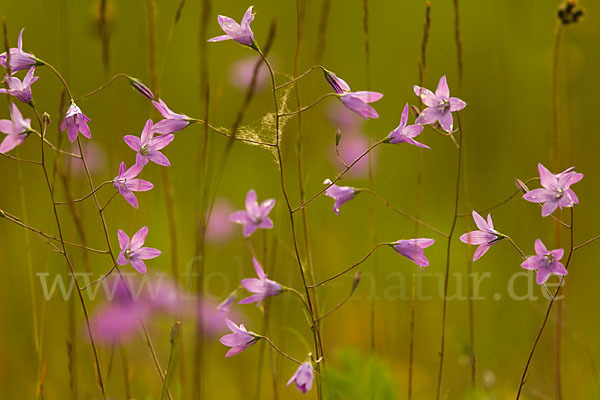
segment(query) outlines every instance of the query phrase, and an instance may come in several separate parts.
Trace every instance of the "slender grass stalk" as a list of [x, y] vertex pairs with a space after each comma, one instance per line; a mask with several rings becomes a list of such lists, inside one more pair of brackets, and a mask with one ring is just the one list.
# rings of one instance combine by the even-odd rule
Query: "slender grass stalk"
[[[554, 294], [550, 299], [544, 318], [536, 336], [525, 365], [521, 378], [516, 396], [516, 400], [520, 398], [521, 393], [527, 379], [530, 365], [538, 343], [546, 325], [547, 324], [552, 307], [562, 287], [565, 278], [563, 275], [560, 279], [559, 284]], [[570, 211], [571, 220], [570, 225], [570, 248], [567, 260], [565, 264], [565, 268], [568, 269], [574, 251], [577, 247], [574, 244], [574, 212], [571, 206]]]
[[323, 0], [320, 13], [317, 37], [318, 37], [317, 42], [314, 59], [316, 64], [320, 64], [323, 58], [326, 46], [327, 32], [328, 22], [331, 5], [331, 0]]
[[163, 383], [161, 394], [161, 400], [163, 400], [168, 390], [168, 385], [175, 371], [177, 363], [177, 359], [179, 356], [179, 351], [181, 336], [182, 325], [180, 321], [176, 321], [172, 328], [170, 338], [170, 344], [171, 348], [165, 376]]
[[[559, 147], [559, 136], [558, 105], [559, 101], [558, 86], [558, 71], [560, 55], [559, 51], [563, 28], [563, 24], [558, 20], [555, 31], [552, 62], [552, 130], [553, 134], [552, 151], [552, 160], [553, 168], [556, 172], [560, 168]], [[562, 353], [562, 336], [564, 312], [564, 301], [559, 301], [557, 305], [557, 319], [555, 337], [555, 342], [556, 362], [555, 366], [556, 388], [557, 400], [562, 400], [562, 375], [561, 371]], [[561, 226], [555, 222], [554, 227], [554, 237], [556, 247], [561, 247]]]
[[444, 288], [442, 312], [442, 323], [441, 332], [440, 351], [439, 355], [440, 357], [438, 373], [436, 397], [437, 400], [441, 399], [441, 394], [443, 375], [443, 369], [445, 353], [445, 343], [447, 308], [447, 300], [448, 286], [450, 271], [450, 258], [451, 254], [452, 240], [458, 217], [458, 211], [460, 195], [460, 191], [462, 158], [462, 145], [464, 137], [464, 133], [461, 126], [459, 113], [457, 111], [456, 115], [458, 123], [459, 137], [457, 153], [457, 169], [455, 193], [455, 198], [454, 211], [451, 228], [449, 232], [446, 256], [446, 266], [444, 280]]
[[[412, 400], [413, 384], [414, 351], [415, 347], [415, 324], [416, 302], [416, 277], [417, 271], [413, 269], [411, 273], [410, 321], [409, 336], [409, 357], [408, 380], [407, 388], [408, 394], [408, 400]], [[425, 18], [423, 26], [423, 35], [421, 45], [421, 57], [418, 64], [419, 82], [419, 86], [423, 88], [426, 74], [427, 46], [431, 22], [430, 13], [431, 15], [431, 3], [426, 0], [425, 7]], [[418, 147], [417, 154], [416, 172], [415, 205], [415, 237], [419, 237], [419, 231], [420, 223], [418, 222], [420, 217], [422, 190], [422, 167], [423, 149]], [[419, 97], [420, 106], [422, 106], [422, 101]]]

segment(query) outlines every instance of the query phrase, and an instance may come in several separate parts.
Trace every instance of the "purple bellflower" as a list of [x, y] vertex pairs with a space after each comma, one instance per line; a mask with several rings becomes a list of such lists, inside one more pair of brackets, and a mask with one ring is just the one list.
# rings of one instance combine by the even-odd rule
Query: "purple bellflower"
[[146, 274], [146, 266], [143, 260], [157, 258], [162, 252], [154, 248], [142, 247], [145, 241], [148, 231], [148, 227], [142, 227], [139, 231], [134, 234], [131, 240], [127, 234], [121, 230], [118, 230], [118, 239], [121, 250], [117, 260], [117, 265], [125, 265], [129, 262], [139, 273]]
[[91, 139], [91, 134], [89, 128], [87, 124], [90, 120], [81, 110], [74, 102], [72, 102], [62, 122], [60, 127], [61, 131], [67, 130], [67, 134], [69, 139], [71, 143], [74, 143], [80, 131], [84, 137]]
[[506, 236], [498, 232], [494, 227], [490, 213], [487, 217], [487, 222], [474, 210], [472, 214], [474, 221], [479, 230], [466, 233], [460, 236], [460, 240], [464, 243], [474, 245], [478, 245], [473, 257], [473, 261], [477, 260], [487, 252], [490, 246], [505, 238]]
[[527, 258], [521, 265], [522, 268], [532, 270], [537, 270], [536, 282], [540, 285], [546, 282], [550, 275], [553, 274], [561, 276], [567, 275], [568, 272], [564, 265], [560, 262], [564, 254], [563, 249], [559, 249], [548, 251], [544, 244], [540, 239], [536, 239], [534, 247], [537, 255]]
[[31, 104], [33, 99], [32, 97], [31, 86], [33, 83], [39, 79], [39, 77], [35, 76], [34, 77], [35, 67], [31, 67], [28, 71], [22, 81], [16, 77], [7, 75], [5, 76], [4, 81], [8, 84], [8, 89], [0, 88], [0, 93], [7, 93], [15, 97], [24, 103]]
[[153, 101], [152, 102], [155, 108], [160, 112], [164, 119], [155, 124], [154, 125], [154, 132], [160, 134], [168, 134], [176, 132], [182, 130], [190, 124], [190, 117], [183, 114], [179, 114], [171, 111], [163, 100], [159, 98], [159, 102]]
[[340, 95], [340, 99], [345, 106], [365, 119], [374, 118], [378, 118], [378, 114], [374, 108], [368, 104], [379, 100], [384, 96], [381, 93], [368, 91], [358, 91], [356, 92], [346, 92]]
[[399, 254], [404, 256], [419, 266], [423, 269], [429, 265], [429, 260], [425, 257], [424, 253], [424, 249], [434, 244], [434, 239], [417, 238], [419, 239], [397, 240], [393, 245], [394, 250]]
[[305, 394], [311, 390], [314, 377], [312, 365], [308, 360], [300, 365], [294, 374], [287, 383], [288, 387], [292, 382], [296, 383], [297, 390]]
[[137, 179], [137, 176], [141, 171], [144, 165], [136, 164], [127, 169], [125, 163], [121, 162], [118, 176], [113, 179], [113, 185], [125, 199], [129, 203], [135, 208], [138, 208], [138, 201], [136, 197], [133, 193], [135, 191], [147, 191], [153, 189], [153, 184], [145, 180]]
[[324, 69], [323, 70], [326, 80], [336, 93], [340, 95], [352, 91], [346, 81], [336, 76], [336, 74], [328, 70]]
[[268, 215], [275, 204], [275, 199], [267, 199], [259, 204], [257, 201], [257, 196], [255, 191], [252, 188], [247, 194], [245, 201], [246, 209], [237, 211], [230, 215], [229, 220], [235, 223], [242, 224], [244, 237], [248, 237], [258, 229], [269, 229], [273, 227], [273, 223]]
[[445, 75], [441, 77], [437, 88], [435, 94], [429, 90], [415, 85], [413, 88], [416, 95], [421, 98], [422, 102], [427, 106], [420, 114], [416, 121], [417, 124], [427, 125], [438, 121], [443, 129], [449, 133], [453, 131], [453, 121], [452, 112], [461, 110], [468, 104], [461, 99], [454, 97], [450, 97], [450, 94]]
[[226, 335], [220, 338], [220, 342], [226, 346], [231, 347], [231, 349], [226, 353], [226, 357], [237, 355], [251, 345], [256, 343], [261, 338], [252, 332], [246, 330], [243, 324], [238, 327], [235, 323], [226, 318], [225, 322], [232, 333]]
[[22, 48], [22, 38], [24, 27], [20, 32], [18, 39], [17, 48], [9, 48], [9, 56], [10, 68], [7, 68], [7, 56], [5, 51], [0, 56], [0, 63], [3, 67], [9, 69], [13, 73], [17, 71], [27, 69], [36, 65], [37, 61], [36, 57], [29, 53], [24, 52]]
[[583, 174], [574, 172], [572, 167], [558, 174], [553, 174], [540, 163], [538, 167], [542, 188], [535, 189], [524, 194], [522, 198], [530, 202], [543, 203], [542, 212], [542, 216], [545, 217], [553, 213], [557, 208], [570, 207], [579, 202], [578, 198], [574, 192], [569, 187], [578, 182], [583, 178]]
[[5, 154], [24, 142], [31, 130], [30, 119], [24, 119], [17, 106], [13, 103], [11, 103], [10, 108], [11, 120], [5, 120], [7, 119], [0, 120], [0, 132], [4, 133], [7, 135], [0, 145], [0, 153]]
[[208, 42], [215, 42], [233, 39], [239, 43], [250, 47], [256, 49], [256, 44], [254, 39], [254, 35], [250, 27], [250, 23], [253, 21], [255, 14], [252, 6], [250, 6], [245, 13], [240, 24], [231, 18], [225, 16], [219, 15], [218, 20], [219, 25], [226, 34], [209, 39]]
[[170, 134], [161, 135], [154, 137], [153, 123], [151, 119], [148, 119], [142, 132], [140, 138], [131, 135], [127, 135], [123, 138], [127, 145], [137, 152], [136, 157], [136, 164], [144, 166], [150, 161], [162, 166], [170, 166], [169, 160], [160, 151], [170, 143], [174, 139], [174, 135]]
[[276, 295], [282, 292], [282, 286], [278, 283], [267, 278], [267, 276], [262, 267], [254, 257], [253, 262], [258, 279], [254, 278], [242, 279], [241, 284], [245, 289], [254, 294], [241, 300], [238, 304], [248, 304], [256, 302], [257, 306], [267, 297]]
[[391, 132], [385, 142], [393, 144], [400, 143], [408, 143], [416, 146], [425, 148], [429, 148], [429, 146], [416, 141], [413, 138], [419, 135], [423, 131], [424, 127], [418, 124], [412, 125], [407, 125], [408, 121], [409, 106], [407, 102], [403, 111], [401, 118], [400, 123], [396, 129]]
[[346, 202], [354, 198], [358, 192], [357, 192], [355, 188], [346, 186], [340, 186], [333, 184], [330, 179], [326, 179], [323, 183], [330, 186], [326, 189], [325, 194], [329, 197], [334, 199], [335, 201], [333, 209], [337, 216], [339, 212], [341, 206]]

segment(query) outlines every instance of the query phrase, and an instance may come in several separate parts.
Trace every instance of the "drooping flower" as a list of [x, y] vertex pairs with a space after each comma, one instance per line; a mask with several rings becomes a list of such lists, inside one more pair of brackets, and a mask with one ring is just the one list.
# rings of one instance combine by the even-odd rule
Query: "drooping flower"
[[4, 133], [7, 135], [0, 145], [0, 152], [5, 154], [24, 142], [31, 130], [30, 119], [23, 119], [22, 115], [17, 106], [13, 102], [10, 105], [10, 111], [11, 119], [9, 120], [4, 119], [0, 121], [0, 132]]
[[91, 134], [89, 128], [87, 124], [90, 120], [81, 110], [74, 102], [72, 102], [62, 122], [60, 127], [61, 131], [67, 130], [67, 134], [69, 139], [71, 143], [74, 143], [80, 131], [84, 137], [91, 139]]
[[337, 216], [339, 214], [339, 210], [342, 205], [346, 202], [354, 198], [358, 192], [357, 192], [355, 188], [347, 186], [340, 186], [333, 184], [330, 179], [326, 179], [323, 183], [330, 186], [326, 189], [325, 194], [329, 197], [334, 199], [335, 201], [333, 209]]
[[278, 283], [267, 278], [267, 276], [262, 267], [254, 257], [253, 262], [258, 279], [254, 278], [243, 279], [241, 283], [244, 288], [250, 292], [255, 294], [241, 300], [238, 304], [248, 304], [256, 302], [257, 306], [267, 297], [276, 295], [282, 292], [282, 286]]
[[127, 169], [125, 163], [121, 162], [118, 176], [113, 179], [113, 185], [125, 199], [129, 203], [135, 208], [138, 208], [138, 201], [136, 197], [133, 193], [135, 191], [147, 191], [153, 189], [153, 184], [145, 180], [137, 179], [137, 176], [141, 171], [144, 165], [136, 164]]
[[154, 124], [154, 132], [160, 134], [168, 134], [176, 132], [183, 129], [189, 125], [190, 121], [190, 117], [183, 114], [179, 114], [171, 111], [163, 100], [159, 98], [159, 102], [153, 101], [152, 102], [155, 108], [160, 112], [164, 119]]
[[169, 160], [160, 151], [170, 143], [174, 139], [174, 135], [170, 134], [161, 135], [154, 137], [153, 123], [151, 119], [148, 119], [142, 132], [140, 138], [130, 135], [125, 135], [124, 140], [128, 146], [137, 152], [136, 157], [136, 163], [144, 166], [150, 161], [163, 166], [170, 166]]
[[505, 238], [505, 236], [494, 229], [492, 219], [489, 213], [487, 217], [487, 222], [475, 211], [473, 210], [472, 215], [475, 223], [479, 230], [466, 233], [460, 236], [460, 240], [464, 243], [478, 246], [474, 254], [473, 261], [475, 261], [485, 254], [492, 245]]
[[296, 383], [297, 390], [305, 394], [311, 390], [314, 377], [313, 369], [310, 361], [306, 361], [300, 365], [294, 374], [286, 384], [288, 387], [292, 382]]
[[15, 97], [24, 103], [31, 104], [32, 98], [31, 85], [40, 78], [34, 75], [35, 67], [31, 67], [28, 71], [22, 81], [16, 77], [7, 75], [6, 74], [4, 80], [7, 84], [9, 89], [0, 88], [0, 93], [7, 93]]
[[342, 94], [351, 90], [348, 84], [342, 79], [336, 76], [336, 74], [330, 71], [323, 68], [324, 75], [326, 80], [333, 89], [337, 94]]
[[237, 211], [230, 215], [229, 220], [235, 223], [243, 224], [243, 233], [245, 237], [249, 237], [253, 233], [259, 228], [265, 229], [269, 229], [273, 227], [273, 223], [268, 215], [275, 204], [275, 199], [268, 199], [259, 204], [257, 201], [257, 196], [255, 191], [252, 188], [247, 194], [245, 202], [246, 209]]
[[537, 275], [536, 280], [539, 285], [544, 284], [551, 274], [562, 276], [567, 275], [568, 272], [564, 265], [560, 262], [564, 254], [563, 249], [557, 249], [549, 251], [547, 249], [540, 239], [536, 239], [534, 247], [537, 255], [527, 258], [521, 265], [522, 268], [532, 270], [537, 270]]
[[13, 73], [20, 70], [24, 70], [34, 66], [38, 62], [35, 56], [29, 53], [24, 52], [22, 48], [22, 38], [24, 27], [20, 32], [18, 39], [17, 48], [9, 48], [9, 58], [10, 68], [7, 68], [7, 56], [5, 51], [0, 56], [0, 63], [3, 67], [9, 69]]
[[365, 119], [374, 118], [378, 118], [378, 114], [374, 108], [368, 104], [379, 100], [384, 96], [381, 93], [368, 91], [358, 91], [356, 92], [345, 92], [339, 96], [340, 99], [345, 106]]
[[435, 94], [429, 90], [415, 85], [413, 88], [416, 95], [420, 97], [422, 101], [427, 107], [420, 114], [416, 121], [417, 124], [427, 125], [438, 121], [443, 129], [449, 133], [453, 131], [453, 121], [452, 112], [461, 110], [468, 104], [461, 99], [454, 97], [450, 97], [450, 94], [446, 79], [443, 75], [438, 84]]
[[535, 189], [528, 192], [523, 195], [523, 199], [531, 202], [544, 203], [542, 210], [542, 216], [545, 217], [553, 213], [557, 208], [570, 207], [579, 202], [578, 198], [574, 192], [569, 187], [578, 182], [583, 178], [583, 174], [579, 173], [573, 172], [574, 167], [569, 168], [561, 173], [557, 174], [553, 174], [540, 163], [538, 167], [542, 188]]
[[406, 257], [413, 262], [419, 266], [423, 269], [429, 265], [429, 260], [425, 257], [424, 253], [424, 249], [434, 244], [434, 239], [417, 238], [419, 239], [398, 240], [392, 245], [396, 252]]
[[141, 95], [146, 98], [152, 100], [154, 99], [154, 95], [152, 91], [152, 90], [142, 83], [139, 79], [128, 76], [127, 77], [128, 79], [133, 88]]
[[255, 13], [251, 5], [244, 14], [241, 24], [238, 24], [236, 21], [229, 17], [218, 15], [218, 23], [226, 34], [209, 39], [208, 42], [215, 42], [233, 39], [234, 40], [241, 44], [256, 48], [256, 45], [254, 39], [254, 35], [250, 27], [250, 24], [254, 18]]
[[129, 262], [139, 273], [146, 274], [146, 266], [143, 260], [157, 258], [162, 252], [154, 248], [142, 247], [145, 241], [148, 231], [148, 227], [144, 226], [132, 236], [131, 241], [127, 234], [121, 230], [118, 230], [118, 239], [121, 250], [117, 260], [117, 265], [125, 265]]
[[256, 343], [261, 338], [252, 332], [246, 330], [243, 324], [238, 327], [235, 323], [226, 318], [225, 322], [232, 333], [226, 335], [220, 338], [220, 342], [226, 346], [231, 347], [231, 349], [226, 353], [226, 357], [237, 355], [251, 345]]
[[416, 146], [426, 148], [430, 147], [420, 142], [415, 141], [413, 138], [419, 135], [423, 131], [424, 127], [418, 124], [412, 125], [407, 125], [408, 121], [409, 106], [407, 102], [403, 111], [401, 118], [400, 123], [396, 129], [391, 132], [386, 140], [386, 142], [394, 144], [399, 143], [408, 143]]

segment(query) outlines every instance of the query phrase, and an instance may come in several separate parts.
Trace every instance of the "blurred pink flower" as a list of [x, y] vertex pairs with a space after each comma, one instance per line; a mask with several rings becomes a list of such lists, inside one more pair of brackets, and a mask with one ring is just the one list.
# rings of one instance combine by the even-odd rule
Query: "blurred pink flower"
[[[349, 165], [359, 157], [369, 148], [369, 141], [367, 137], [358, 131], [348, 131], [348, 133], [342, 132], [341, 140], [337, 148], [337, 150], [344, 163], [337, 156], [335, 143], [331, 145], [330, 157], [331, 161], [340, 171], [346, 169], [344, 164]], [[363, 178], [368, 177], [369, 167], [369, 158], [367, 154], [351, 168], [347, 174], [348, 177]], [[370, 153], [373, 170], [375, 170], [376, 164], [377, 151], [373, 149]]]
[[234, 232], [234, 227], [229, 220], [229, 216], [234, 210], [231, 204], [225, 198], [216, 198], [208, 223], [206, 230], [206, 240], [211, 243], [216, 244], [222, 244], [228, 241], [232, 236]]
[[[88, 142], [82, 143], [83, 152], [87, 166], [91, 174], [92, 173], [102, 171], [106, 165], [106, 154], [103, 148], [94, 142], [90, 141]], [[73, 157], [65, 158], [65, 162], [71, 164], [71, 171], [75, 174], [82, 177], [85, 177], [85, 171], [81, 160]], [[71, 152], [75, 154], [79, 154], [79, 147], [76, 145], [71, 145]]]
[[308, 360], [300, 365], [294, 374], [287, 383], [286, 386], [289, 386], [292, 382], [296, 383], [297, 390], [305, 394], [310, 390], [311, 390], [314, 377], [312, 365]]
[[[230, 71], [230, 83], [236, 88], [240, 90], [246, 90], [251, 84], [256, 63], [261, 61], [260, 57], [249, 56], [238, 60], [232, 64]], [[259, 91], [265, 89], [267, 81], [269, 77], [268, 73], [264, 66], [261, 64], [258, 71], [255, 86], [255, 90]]]

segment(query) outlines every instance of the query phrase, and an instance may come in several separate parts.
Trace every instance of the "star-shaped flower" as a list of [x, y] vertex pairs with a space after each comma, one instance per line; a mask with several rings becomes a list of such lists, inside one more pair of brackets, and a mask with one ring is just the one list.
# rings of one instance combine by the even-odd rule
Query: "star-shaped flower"
[[146, 266], [143, 260], [157, 258], [162, 252], [154, 248], [142, 247], [145, 241], [148, 231], [148, 227], [144, 226], [130, 238], [128, 235], [121, 230], [118, 230], [118, 239], [121, 250], [117, 260], [117, 265], [125, 265], [129, 262], [139, 273], [146, 274]]
[[267, 278], [267, 276], [262, 267], [254, 257], [253, 262], [258, 279], [254, 278], [243, 279], [241, 282], [242, 286], [247, 290], [255, 294], [241, 300], [238, 304], [248, 304], [256, 302], [257, 306], [267, 297], [274, 296], [282, 292], [282, 286], [278, 283]]
[[440, 80], [437, 88], [435, 94], [429, 90], [415, 85], [414, 90], [415, 94], [420, 97], [422, 101], [427, 107], [421, 113], [415, 123], [426, 125], [439, 121], [442, 128], [449, 133], [453, 131], [453, 121], [452, 112], [461, 110], [468, 104], [456, 97], [451, 97], [445, 75]]
[[127, 145], [137, 152], [136, 157], [136, 163], [144, 166], [150, 161], [163, 166], [170, 166], [169, 160], [160, 151], [170, 143], [174, 139], [174, 135], [170, 134], [161, 135], [154, 137], [153, 123], [151, 119], [148, 119], [142, 132], [140, 138], [131, 135], [127, 135], [123, 138]]
[[583, 174], [579, 173], [573, 172], [574, 167], [569, 168], [561, 173], [554, 175], [540, 163], [538, 167], [542, 188], [535, 189], [528, 192], [523, 195], [523, 199], [531, 202], [544, 203], [542, 210], [542, 216], [545, 217], [553, 213], [557, 208], [570, 207], [579, 202], [578, 198], [574, 192], [569, 187], [578, 182], [583, 178]]
[[244, 237], [248, 237], [258, 229], [269, 229], [273, 227], [273, 223], [268, 215], [275, 204], [275, 199], [268, 199], [259, 204], [257, 201], [257, 195], [253, 188], [247, 194], [245, 202], [246, 209], [237, 211], [231, 214], [229, 218], [231, 222], [242, 224]]
[[416, 146], [425, 148], [429, 148], [429, 146], [416, 141], [413, 138], [419, 135], [423, 131], [424, 127], [418, 124], [412, 125], [407, 125], [408, 121], [409, 106], [407, 102], [403, 111], [401, 118], [400, 123], [396, 129], [391, 132], [386, 140], [386, 142], [394, 144], [399, 143], [408, 143]]
[[0, 132], [4, 133], [7, 135], [0, 145], [0, 152], [5, 154], [24, 142], [31, 130], [30, 119], [23, 119], [22, 115], [17, 106], [13, 103], [11, 103], [10, 108], [11, 119], [9, 120], [4, 119], [0, 121]]
[[40, 78], [34, 75], [35, 67], [31, 67], [28, 71], [22, 81], [16, 77], [7, 75], [5, 76], [4, 80], [7, 84], [9, 88], [8, 89], [0, 88], [0, 93], [7, 93], [15, 97], [24, 103], [31, 104], [32, 98], [31, 85]]
[[563, 249], [559, 249], [548, 251], [544, 244], [540, 239], [536, 239], [534, 247], [535, 249], [536, 255], [528, 258], [521, 264], [522, 269], [537, 270], [537, 275], [536, 280], [539, 285], [544, 284], [551, 274], [562, 276], [569, 274], [565, 267], [560, 261], [564, 254]]
[[113, 179], [113, 185], [125, 199], [129, 203], [135, 208], [138, 208], [138, 201], [136, 197], [133, 193], [135, 191], [147, 191], [153, 189], [153, 184], [145, 180], [137, 179], [137, 175], [141, 172], [143, 165], [139, 164], [135, 164], [127, 170], [125, 163], [121, 162], [118, 176]]

